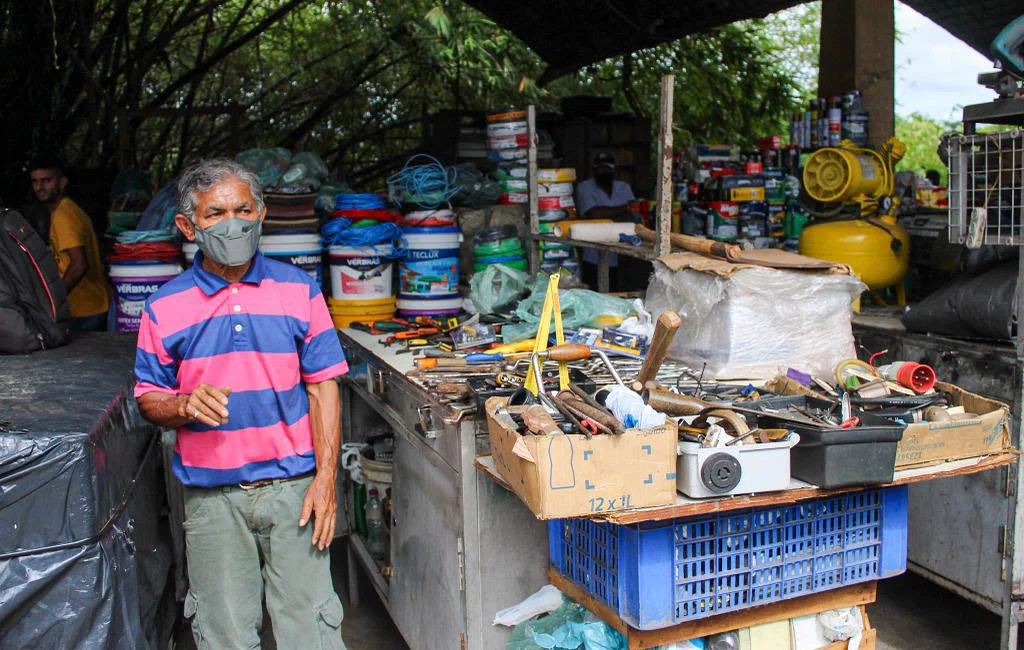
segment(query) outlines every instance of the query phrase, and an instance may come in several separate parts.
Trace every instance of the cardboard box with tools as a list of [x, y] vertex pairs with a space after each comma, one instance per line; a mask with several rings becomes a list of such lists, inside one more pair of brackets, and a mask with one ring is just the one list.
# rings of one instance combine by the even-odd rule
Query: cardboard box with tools
[[673, 420], [652, 430], [629, 429], [620, 435], [598, 435], [588, 438], [582, 434], [526, 435], [519, 433], [509, 411], [520, 407], [507, 407], [507, 398], [491, 397], [485, 405], [493, 458], [499, 473], [539, 519], [597, 515], [626, 509], [667, 505], [674, 503], [676, 496], [676, 455], [677, 429]]
[[975, 416], [938, 422], [924, 422], [912, 424], [907, 427], [897, 448], [896, 469], [902, 469], [938, 464], [946, 461], [976, 457], [1011, 449], [1012, 445], [1009, 427], [1009, 408], [1006, 404], [971, 393], [954, 385], [939, 382], [935, 389], [947, 392], [955, 406], [963, 407], [965, 414]]

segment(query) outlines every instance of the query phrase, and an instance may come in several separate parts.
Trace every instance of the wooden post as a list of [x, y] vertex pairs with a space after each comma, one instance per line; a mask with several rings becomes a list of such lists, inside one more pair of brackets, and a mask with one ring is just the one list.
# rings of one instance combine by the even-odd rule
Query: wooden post
[[669, 254], [671, 250], [671, 212], [673, 196], [672, 187], [673, 125], [673, 103], [674, 75], [663, 75], [661, 83], [660, 116], [658, 150], [658, 179], [656, 189], [656, 218], [654, 254], [658, 257]]
[[532, 237], [539, 234], [539, 223], [537, 177], [537, 150], [536, 113], [534, 105], [530, 105], [527, 109], [528, 143], [528, 223], [529, 227], [528, 246], [528, 256], [531, 274], [536, 274], [540, 267], [540, 259], [539, 242]]
[[822, 3], [819, 66], [819, 96], [829, 98], [857, 88], [863, 93], [865, 109], [870, 112], [870, 143], [875, 147], [894, 135], [895, 20], [893, 0], [829, 0]]

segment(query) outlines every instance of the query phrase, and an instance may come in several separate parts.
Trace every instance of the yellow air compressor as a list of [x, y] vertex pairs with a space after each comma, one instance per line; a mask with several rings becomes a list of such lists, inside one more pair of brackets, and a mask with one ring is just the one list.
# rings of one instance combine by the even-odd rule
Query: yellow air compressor
[[894, 196], [894, 166], [906, 153], [906, 145], [892, 137], [876, 151], [859, 147], [846, 139], [839, 146], [819, 149], [809, 156], [803, 172], [804, 188], [810, 197], [823, 204], [835, 206], [835, 211], [828, 215], [814, 213], [819, 217], [835, 217], [855, 206], [856, 212], [852, 218], [822, 220], [804, 229], [799, 240], [799, 252], [806, 256], [849, 265], [857, 276], [872, 290], [895, 287], [899, 306], [906, 304], [902, 280], [909, 267], [909, 235], [894, 217], [898, 201]]

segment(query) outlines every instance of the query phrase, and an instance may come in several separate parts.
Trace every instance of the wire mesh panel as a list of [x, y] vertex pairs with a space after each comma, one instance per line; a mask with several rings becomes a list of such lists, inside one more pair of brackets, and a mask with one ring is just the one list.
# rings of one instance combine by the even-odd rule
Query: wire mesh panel
[[949, 237], [951, 242], [964, 244], [971, 248], [987, 244], [1019, 245], [1022, 241], [1021, 225], [1024, 220], [1024, 131], [965, 135], [951, 135], [946, 142], [949, 166]]

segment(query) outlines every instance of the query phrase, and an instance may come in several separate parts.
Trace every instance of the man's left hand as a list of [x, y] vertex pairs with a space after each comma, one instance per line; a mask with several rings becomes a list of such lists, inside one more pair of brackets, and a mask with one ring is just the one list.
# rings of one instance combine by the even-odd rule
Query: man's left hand
[[312, 514], [314, 521], [314, 527], [311, 544], [322, 551], [327, 550], [334, 537], [337, 513], [336, 506], [335, 478], [318, 472], [306, 492], [300, 516], [299, 526], [304, 527], [309, 521]]

